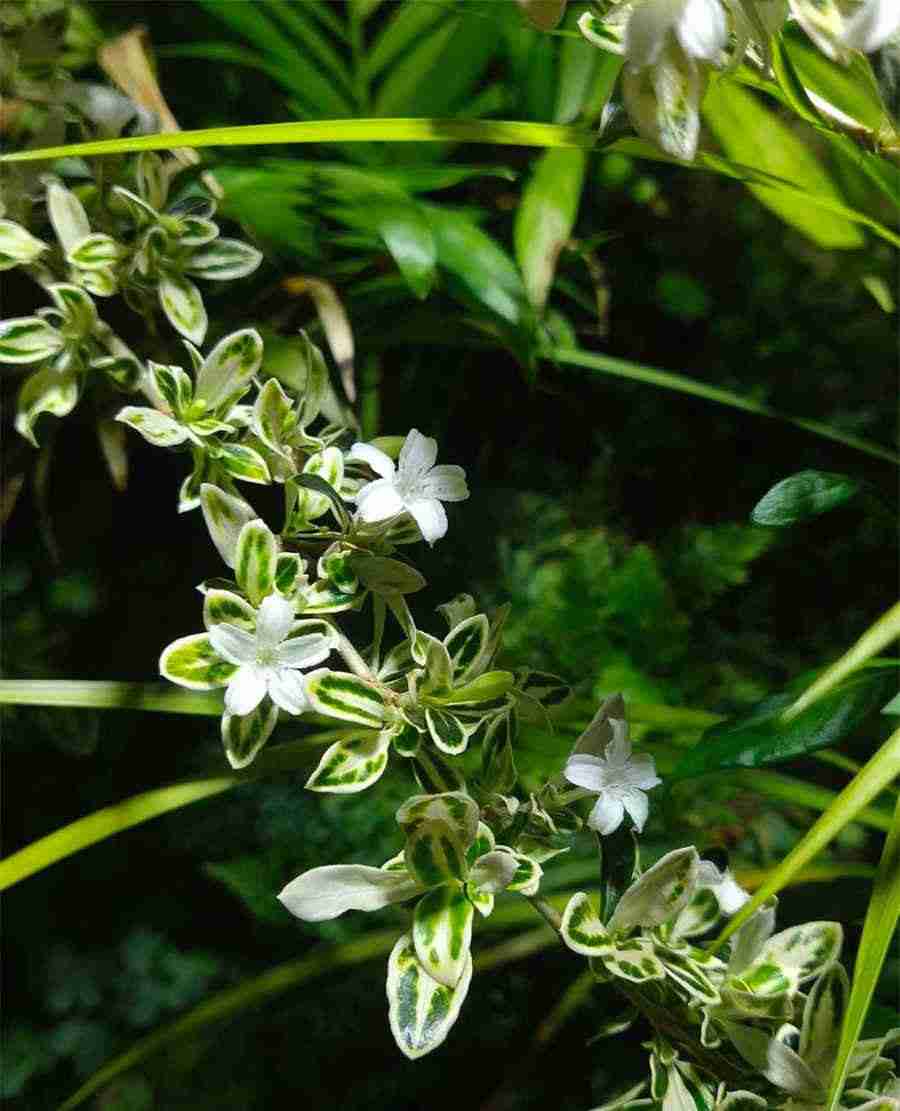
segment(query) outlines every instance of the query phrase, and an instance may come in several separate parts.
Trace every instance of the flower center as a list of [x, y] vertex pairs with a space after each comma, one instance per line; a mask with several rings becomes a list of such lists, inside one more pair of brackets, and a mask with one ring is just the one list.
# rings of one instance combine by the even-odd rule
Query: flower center
[[255, 662], [259, 667], [268, 668], [276, 666], [277, 654], [275, 646], [258, 646], [256, 652], [256, 657]]

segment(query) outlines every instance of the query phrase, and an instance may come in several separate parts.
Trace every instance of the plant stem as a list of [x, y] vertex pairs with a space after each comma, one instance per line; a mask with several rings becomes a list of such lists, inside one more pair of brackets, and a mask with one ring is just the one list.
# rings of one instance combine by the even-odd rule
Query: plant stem
[[553, 905], [546, 900], [535, 896], [524, 896], [535, 910], [554, 930], [557, 934], [561, 936], [562, 917]]
[[368, 680], [374, 680], [373, 673], [362, 657], [343, 633], [338, 633], [337, 649], [350, 669], [359, 677]]

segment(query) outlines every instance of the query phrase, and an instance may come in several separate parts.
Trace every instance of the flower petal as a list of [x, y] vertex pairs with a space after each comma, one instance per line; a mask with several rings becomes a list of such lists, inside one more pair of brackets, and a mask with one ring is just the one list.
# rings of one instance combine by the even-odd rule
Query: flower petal
[[612, 736], [605, 749], [604, 756], [611, 769], [624, 769], [631, 759], [632, 747], [628, 735], [628, 727], [626, 722], [620, 719], [610, 718], [609, 723], [612, 729]]
[[623, 803], [619, 796], [605, 791], [598, 799], [588, 818], [588, 826], [606, 837], [621, 825], [624, 817], [624, 810]]
[[733, 915], [749, 900], [750, 896], [736, 881], [730, 871], [726, 869], [719, 884], [714, 886], [714, 892], [723, 913], [729, 915]]
[[663, 782], [656, 774], [654, 759], [650, 754], [642, 752], [631, 756], [621, 778], [625, 785], [647, 791]]
[[464, 468], [459, 466], [443, 464], [432, 468], [424, 477], [421, 482], [420, 488], [422, 495], [431, 498], [452, 502], [465, 500], [469, 495]]
[[727, 29], [725, 12], [719, 0], [687, 0], [677, 26], [677, 34], [683, 48], [688, 55], [713, 63], [718, 62], [727, 41]]
[[394, 462], [387, 454], [370, 444], [358, 442], [353, 444], [347, 456], [348, 461], [359, 461], [368, 465], [376, 474], [385, 479], [391, 478], [395, 472]]
[[246, 631], [230, 624], [218, 624], [212, 626], [209, 631], [209, 639], [215, 651], [223, 658], [232, 664], [241, 665], [254, 661], [256, 654], [256, 640], [254, 636]]
[[645, 0], [636, 5], [629, 18], [624, 32], [624, 48], [627, 60], [631, 67], [640, 68], [654, 64], [659, 56], [667, 36], [678, 20], [684, 7], [684, 0]]
[[334, 645], [333, 638], [317, 633], [294, 637], [280, 644], [277, 650], [278, 666], [282, 668], [300, 668], [311, 667], [324, 661], [333, 649]]
[[569, 758], [563, 770], [564, 777], [573, 785], [598, 792], [606, 785], [606, 763], [602, 758], [585, 754], [576, 754]]
[[293, 715], [298, 715], [308, 708], [308, 704], [304, 691], [303, 679], [299, 672], [286, 668], [281, 668], [269, 671], [267, 685], [269, 694], [273, 702], [282, 709]]
[[395, 489], [392, 481], [388, 479], [378, 479], [362, 487], [356, 495], [357, 506], [359, 515], [363, 521], [374, 522], [388, 519], [402, 512], [404, 508], [404, 503]]
[[241, 666], [228, 685], [225, 696], [225, 705], [229, 714], [244, 716], [255, 710], [267, 692], [266, 673], [254, 663], [246, 663]]
[[425, 436], [415, 429], [411, 429], [407, 436], [400, 453], [398, 463], [398, 470], [405, 480], [413, 481], [419, 478], [434, 466], [437, 456], [437, 442], [432, 438]]
[[431, 545], [446, 534], [448, 527], [447, 515], [440, 502], [433, 498], [419, 498], [407, 504], [407, 509], [417, 524], [424, 539]]
[[642, 791], [632, 788], [625, 788], [620, 793], [620, 798], [625, 809], [633, 821], [637, 832], [641, 833], [649, 812], [649, 803], [647, 797]]
[[257, 623], [257, 641], [260, 646], [272, 647], [281, 643], [293, 625], [295, 615], [293, 604], [275, 593], [264, 598], [258, 610]]
[[867, 53], [875, 52], [900, 26], [900, 9], [890, 0], [868, 0], [855, 10], [846, 21], [844, 29], [839, 37], [844, 46]]

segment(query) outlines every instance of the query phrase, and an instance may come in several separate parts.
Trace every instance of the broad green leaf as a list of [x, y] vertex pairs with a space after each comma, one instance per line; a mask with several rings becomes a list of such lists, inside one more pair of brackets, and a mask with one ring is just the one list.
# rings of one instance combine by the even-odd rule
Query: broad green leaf
[[[745, 90], [733, 82], [719, 79], [711, 85], [703, 104], [703, 116], [729, 158], [793, 182], [807, 192], [842, 199], [834, 183], [810, 149], [791, 128], [760, 102], [754, 93]], [[814, 210], [800, 198], [793, 198], [786, 193], [749, 184], [748, 188], [773, 212], [826, 249], [858, 249], [866, 240], [857, 227], [849, 221], [824, 209]]]
[[175, 446], [185, 442], [189, 437], [189, 432], [186, 426], [180, 423], [173, 418], [155, 409], [144, 407], [126, 406], [117, 414], [115, 419], [140, 433], [143, 438], [155, 446], [162, 447]]
[[669, 852], [642, 875], [622, 896], [608, 924], [610, 933], [625, 932], [639, 926], [645, 928], [659, 924], [675, 916], [690, 901], [696, 884], [699, 859], [695, 848], [691, 846]]
[[278, 707], [268, 699], [264, 699], [251, 713], [243, 716], [223, 713], [221, 725], [221, 735], [226, 756], [232, 768], [241, 769], [252, 763], [256, 756], [273, 732], [278, 720]]
[[824, 100], [877, 134], [887, 121], [888, 117], [870, 64], [863, 54], [853, 51], [845, 65], [835, 62], [813, 46], [808, 39], [795, 34], [784, 33], [782, 42], [799, 78], [808, 92]]
[[409, 898], [421, 889], [405, 873], [358, 865], [333, 865], [315, 868], [304, 873], [289, 883], [277, 897], [290, 913], [305, 921], [315, 922], [333, 919], [350, 910], [373, 911]]
[[425, 894], [419, 901], [414, 909], [412, 935], [415, 952], [420, 964], [433, 979], [451, 989], [456, 987], [470, 962], [470, 948], [474, 911], [461, 886], [454, 884], [445, 884]]
[[584, 893], [576, 893], [569, 901], [563, 913], [560, 934], [565, 944], [574, 951], [587, 956], [599, 956], [606, 953], [611, 948], [613, 939], [604, 925], [599, 911], [593, 899]]
[[208, 280], [227, 281], [247, 276], [255, 271], [262, 262], [263, 256], [261, 252], [250, 245], [240, 241], [226, 238], [218, 238], [213, 241], [192, 251], [185, 267], [187, 273]]
[[164, 649], [159, 662], [160, 675], [172, 682], [192, 690], [209, 690], [226, 685], [238, 668], [217, 655], [209, 641], [208, 634], [192, 634], [178, 639]]
[[751, 514], [751, 520], [756, 524], [774, 527], [784, 527], [824, 513], [846, 502], [859, 492], [861, 484], [848, 476], [811, 470], [800, 472], [778, 483], [757, 503]]
[[513, 687], [515, 678], [511, 672], [497, 670], [485, 673], [465, 684], [440, 695], [431, 695], [433, 699], [443, 705], [468, 705], [491, 702], [504, 696]]
[[894, 812], [891, 830], [885, 842], [868, 906], [854, 966], [852, 985], [838, 1045], [834, 1054], [830, 1088], [825, 1111], [835, 1111], [849, 1071], [852, 1057], [860, 1035], [900, 917], [900, 801]]
[[487, 617], [483, 614], [476, 614], [455, 624], [451, 631], [444, 640], [451, 664], [453, 686], [464, 686], [476, 677], [487, 663], [490, 629]]
[[52, 368], [40, 369], [26, 379], [18, 395], [16, 407], [15, 429], [37, 448], [38, 444], [33, 428], [37, 420], [44, 412], [59, 417], [66, 416], [77, 404], [79, 393], [78, 375], [73, 371], [58, 371]]
[[10, 269], [16, 266], [33, 262], [48, 248], [46, 244], [32, 236], [27, 230], [11, 220], [0, 219], [0, 272]]
[[514, 231], [515, 252], [530, 302], [539, 312], [543, 311], [552, 284], [558, 257], [570, 236], [577, 216], [587, 162], [586, 153], [576, 150], [549, 150], [538, 157], [529, 180], [525, 186], [516, 212]]
[[239, 400], [246, 392], [262, 361], [263, 353], [263, 343], [258, 331], [248, 328], [233, 333], [220, 340], [206, 358], [197, 376], [194, 392], [196, 399], [205, 403], [208, 410], [216, 411]]
[[458, 827], [439, 819], [432, 819], [415, 825], [408, 833], [404, 853], [408, 870], [424, 888], [431, 888], [454, 881], [462, 883], [467, 877], [466, 843], [461, 836]]
[[389, 1003], [389, 1023], [397, 1045], [408, 1058], [415, 1059], [435, 1050], [445, 1039], [457, 1017], [470, 985], [472, 970], [471, 955], [466, 962], [461, 976], [453, 990], [429, 976], [417, 959], [411, 934], [404, 934], [398, 941], [390, 955], [388, 965], [387, 992]]
[[[235, 443], [228, 443], [215, 445], [214, 457], [227, 474], [234, 478], [265, 486], [271, 482], [271, 477], [267, 464], [260, 453], [247, 445]], [[213, 454], [212, 447], [209, 452]]]
[[196, 286], [189, 280], [181, 275], [171, 274], [163, 274], [159, 280], [158, 293], [160, 306], [171, 324], [179, 333], [196, 344], [202, 344], [207, 330], [208, 320], [202, 296]]
[[319, 764], [305, 784], [308, 789], [325, 793], [346, 794], [362, 791], [377, 781], [387, 767], [391, 736], [388, 730], [336, 742], [325, 751]]
[[840, 794], [783, 861], [776, 866], [747, 903], [730, 920], [716, 940], [717, 948], [765, 902], [790, 882], [793, 876], [819, 855], [835, 836], [865, 808], [871, 800], [900, 775], [900, 730], [896, 730]]
[[446, 12], [438, 5], [405, 4], [392, 6], [391, 15], [375, 40], [363, 61], [364, 72], [370, 80], [374, 78], [403, 55], [419, 40], [424, 40], [431, 32], [432, 25], [446, 18]]
[[374, 684], [352, 674], [321, 669], [309, 673], [306, 678], [306, 694], [314, 710], [327, 716], [376, 729], [381, 727], [386, 717], [387, 709], [384, 696]]
[[63, 348], [64, 342], [62, 335], [51, 325], [39, 316], [20, 318], [13, 318], [0, 322], [0, 363], [25, 364], [47, 359]]
[[366, 588], [381, 594], [405, 594], [417, 592], [426, 586], [425, 578], [412, 566], [395, 559], [363, 553], [358, 553], [351, 558], [351, 567]]
[[229, 590], [217, 588], [207, 589], [204, 598], [203, 618], [206, 628], [216, 624], [230, 624], [251, 632], [255, 631], [257, 618], [256, 611], [245, 599]]
[[436, 278], [437, 251], [434, 238], [428, 221], [415, 201], [399, 199], [380, 201], [371, 206], [368, 215], [385, 244], [414, 295], [422, 300], [431, 292]]
[[234, 561], [234, 568], [238, 584], [254, 606], [258, 606], [264, 597], [272, 592], [275, 578], [278, 552], [278, 543], [274, 535], [262, 520], [257, 518], [243, 525], [237, 539]]
[[873, 457], [900, 465], [900, 457], [876, 443], [811, 420], [782, 413], [760, 402], [693, 380], [686, 376], [592, 352], [551, 346], [544, 354], [546, 358], [560, 364], [580, 367], [589, 370], [651, 385], [698, 397], [731, 407], [786, 422], [822, 437], [853, 448]]
[[227, 566], [234, 567], [239, 536], [244, 526], [257, 518], [255, 511], [248, 503], [238, 496], [229, 493], [210, 483], [202, 483], [200, 487], [200, 502], [204, 518], [213, 543]]
[[431, 707], [427, 707], [425, 713], [429, 733], [440, 750], [449, 755], [458, 755], [466, 750], [471, 730], [464, 722], [448, 712]]
[[73, 265], [81, 269], [90, 270], [100, 270], [114, 265], [119, 258], [122, 250], [113, 238], [103, 233], [92, 233], [74, 244], [67, 254], [67, 260]]
[[801, 713], [786, 722], [784, 711], [794, 703], [796, 689], [769, 697], [735, 721], [728, 721], [714, 726], [704, 734], [699, 743], [683, 756], [672, 773], [673, 778], [685, 778], [733, 767], [758, 767], [794, 759], [816, 750], [836, 744], [859, 728], [870, 716], [878, 712], [897, 683], [897, 670], [892, 667], [869, 667], [863, 668], [845, 679]]

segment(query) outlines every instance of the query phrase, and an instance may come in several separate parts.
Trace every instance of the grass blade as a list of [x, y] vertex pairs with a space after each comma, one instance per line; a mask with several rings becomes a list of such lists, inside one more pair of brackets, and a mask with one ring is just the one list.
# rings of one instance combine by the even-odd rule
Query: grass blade
[[891, 830], [885, 843], [872, 891], [855, 962], [851, 992], [845, 1017], [825, 1111], [835, 1111], [845, 1082], [852, 1052], [861, 1033], [868, 1009], [900, 916], [900, 801], [897, 802]]
[[122, 709], [213, 716], [221, 716], [223, 708], [222, 692], [200, 692], [177, 689], [170, 685], [137, 682], [74, 680], [10, 680], [0, 680], [0, 705], [27, 705], [98, 709]]

